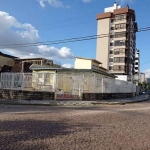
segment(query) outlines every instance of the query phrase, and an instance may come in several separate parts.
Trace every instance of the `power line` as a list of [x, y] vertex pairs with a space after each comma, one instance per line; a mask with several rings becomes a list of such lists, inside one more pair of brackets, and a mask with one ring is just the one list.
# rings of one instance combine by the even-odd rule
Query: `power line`
[[[111, 33], [109, 34], [94, 35], [88, 36], [73, 38], [71, 38], [62, 40], [48, 41], [42, 42], [28, 43], [16, 44], [4, 45], [0, 45], [0, 48], [9, 48], [24, 47], [38, 46], [43, 45], [60, 44], [64, 43], [77, 42], [82, 41], [91, 40], [99, 38], [109, 37], [111, 34]], [[137, 33], [138, 32], [141, 32], [150, 30], [150, 27], [145, 27], [147, 28], [142, 28], [138, 29]]]

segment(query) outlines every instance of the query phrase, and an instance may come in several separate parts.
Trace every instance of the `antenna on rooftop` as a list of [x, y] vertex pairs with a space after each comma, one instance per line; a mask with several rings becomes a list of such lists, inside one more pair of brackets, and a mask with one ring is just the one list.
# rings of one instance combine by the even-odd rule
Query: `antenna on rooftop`
[[126, 7], [129, 8], [129, 5], [127, 3]]

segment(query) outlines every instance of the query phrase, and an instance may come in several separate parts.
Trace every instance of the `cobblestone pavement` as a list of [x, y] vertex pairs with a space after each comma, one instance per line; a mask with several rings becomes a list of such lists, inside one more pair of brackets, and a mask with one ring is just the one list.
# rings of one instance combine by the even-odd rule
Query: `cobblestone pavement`
[[150, 148], [150, 101], [135, 104], [117, 105], [104, 105], [93, 107], [60, 107], [38, 106], [30, 106], [0, 105], [0, 150], [149, 150]]

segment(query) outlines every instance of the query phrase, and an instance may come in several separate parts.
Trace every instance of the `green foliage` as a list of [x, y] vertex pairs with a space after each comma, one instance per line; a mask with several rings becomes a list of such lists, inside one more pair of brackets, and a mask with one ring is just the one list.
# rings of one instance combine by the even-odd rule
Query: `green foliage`
[[150, 83], [148, 83], [144, 81], [145, 82], [140, 83], [142, 82], [139, 82], [138, 85], [140, 88], [146, 89], [150, 89]]

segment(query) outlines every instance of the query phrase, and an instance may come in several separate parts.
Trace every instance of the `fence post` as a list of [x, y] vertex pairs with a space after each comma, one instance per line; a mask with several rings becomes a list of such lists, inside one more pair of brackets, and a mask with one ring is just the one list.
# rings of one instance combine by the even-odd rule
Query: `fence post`
[[102, 93], [104, 93], [104, 87], [103, 80], [103, 76], [102, 79], [102, 85], [101, 83], [102, 89]]
[[94, 73], [94, 90], [93, 88], [94, 92], [95, 93], [96, 93], [95, 88], [96, 90], [96, 77]]
[[13, 89], [14, 83], [14, 73], [12, 73], [12, 77], [11, 84], [11, 89]]
[[2, 72], [0, 75], [0, 88], [2, 88], [2, 84], [1, 86], [2, 82]]
[[57, 78], [57, 75], [55, 71], [53, 78], [53, 88], [54, 96], [54, 100], [56, 100], [57, 94], [56, 90], [56, 86], [57, 80], [56, 82]]
[[22, 85], [21, 88], [23, 92], [24, 89], [24, 73], [22, 73]]
[[53, 78], [53, 82], [54, 80], [53, 85], [53, 92], [57, 91], [56, 90], [56, 73], [54, 73]]

